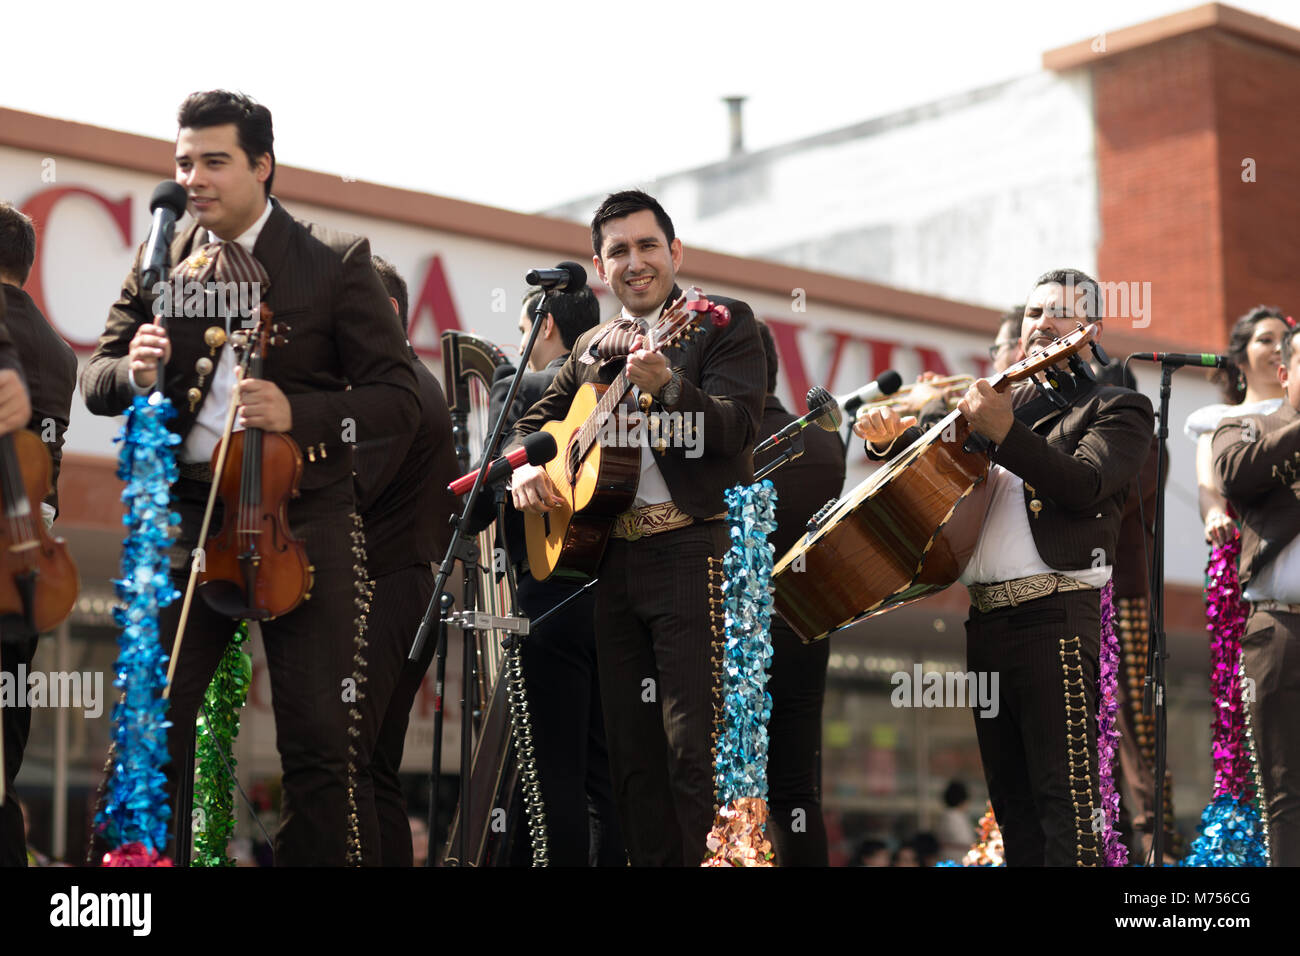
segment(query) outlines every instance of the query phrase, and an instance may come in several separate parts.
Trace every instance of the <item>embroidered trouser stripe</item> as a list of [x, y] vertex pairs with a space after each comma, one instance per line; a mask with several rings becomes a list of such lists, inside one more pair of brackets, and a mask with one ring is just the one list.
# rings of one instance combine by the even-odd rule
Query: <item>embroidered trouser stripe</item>
[[[1097, 839], [1092, 832], [1091, 810], [1101, 809], [1096, 787], [1096, 686], [1100, 620], [1099, 591], [1090, 590], [1055, 594], [1018, 607], [1008, 607], [985, 613], [972, 609], [967, 624], [967, 666], [973, 672], [999, 676], [996, 713], [973, 712], [989, 794], [1003, 836], [1008, 866], [1070, 866], [1097, 862]], [[1069, 671], [1063, 669], [1061, 640], [1068, 642]]]

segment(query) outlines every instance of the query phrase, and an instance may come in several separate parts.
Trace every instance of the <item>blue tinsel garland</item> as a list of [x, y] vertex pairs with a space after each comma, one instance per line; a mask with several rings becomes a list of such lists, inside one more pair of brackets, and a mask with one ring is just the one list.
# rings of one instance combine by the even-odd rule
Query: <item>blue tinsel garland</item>
[[718, 800], [724, 806], [741, 797], [767, 798], [768, 723], [771, 712], [771, 696], [765, 689], [772, 652], [769, 631], [772, 608], [771, 581], [773, 549], [767, 538], [775, 530], [774, 505], [776, 494], [771, 480], [764, 480], [754, 485], [726, 490], [732, 546], [724, 557], [725, 648], [723, 656], [724, 696], [715, 767]]
[[156, 860], [158, 851], [166, 845], [170, 809], [165, 798], [165, 775], [161, 768], [168, 758], [166, 739], [168, 701], [161, 697], [168, 659], [159, 641], [158, 611], [180, 596], [170, 580], [167, 549], [179, 519], [170, 509], [170, 487], [176, 476], [174, 447], [181, 438], [167, 429], [166, 422], [176, 414], [170, 402], [155, 395], [152, 401], [143, 396], [135, 397], [118, 440], [122, 443], [117, 474], [125, 483], [121, 498], [128, 506], [123, 521], [128, 531], [123, 547], [122, 578], [114, 581], [122, 605], [114, 608], [114, 618], [121, 627], [114, 685], [126, 694], [113, 710], [115, 757], [103, 805], [94, 823], [114, 852], [127, 847], [126, 858]]

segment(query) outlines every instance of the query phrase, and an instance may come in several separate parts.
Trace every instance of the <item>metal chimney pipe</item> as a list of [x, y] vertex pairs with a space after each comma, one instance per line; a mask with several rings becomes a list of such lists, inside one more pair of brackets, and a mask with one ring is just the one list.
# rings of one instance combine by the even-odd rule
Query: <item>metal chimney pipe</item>
[[728, 107], [729, 115], [729, 156], [735, 156], [744, 152], [743, 137], [743, 119], [742, 110], [746, 97], [742, 96], [730, 96], [722, 98]]

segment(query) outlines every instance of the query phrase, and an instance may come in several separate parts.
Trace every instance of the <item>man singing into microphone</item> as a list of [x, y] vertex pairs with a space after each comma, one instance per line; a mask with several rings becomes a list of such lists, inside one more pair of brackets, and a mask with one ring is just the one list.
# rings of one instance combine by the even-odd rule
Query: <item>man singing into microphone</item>
[[[352, 442], [391, 438], [389, 465], [399, 467], [419, 417], [416, 379], [401, 326], [372, 266], [367, 240], [293, 219], [270, 194], [275, 168], [271, 112], [246, 96], [213, 90], [189, 96], [179, 110], [174, 179], [186, 189], [192, 221], [171, 243], [172, 272], [186, 280], [255, 283], [289, 343], [269, 351], [263, 378], [236, 382], [231, 334], [257, 317], [175, 315], [156, 323], [154, 290], [139, 288], [137, 255], [94, 353], [83, 371], [80, 385], [90, 411], [114, 416], [156, 384], [159, 360], [166, 362], [162, 391], [178, 412], [168, 426], [182, 437], [172, 504], [181, 516], [181, 533], [171, 553], [174, 584], [184, 590], [213, 476], [209, 466], [231, 400], [239, 402], [236, 426], [288, 434], [303, 452], [300, 495], [288, 504], [289, 523], [315, 568], [311, 596], [291, 612], [261, 624], [283, 771], [282, 821], [274, 843], [277, 865], [342, 865], [348, 860], [349, 804], [353, 802], [349, 729], [355, 729], [345, 681], [364, 686], [363, 665], [354, 663], [357, 580], [366, 571], [355, 556]], [[235, 622], [208, 606], [200, 594], [192, 603], [170, 697], [167, 776], [168, 794], [174, 798], [205, 690], [234, 630]], [[179, 599], [161, 612], [161, 637], [170, 655], [181, 606]], [[173, 818], [186, 841], [191, 810], [179, 806]], [[212, 518], [213, 535], [225, 519], [219, 506]], [[392, 474], [374, 477], [375, 487], [385, 487]]]
[[[750, 308], [744, 302], [711, 296], [710, 300], [731, 310], [730, 324], [712, 327], [670, 357], [638, 347], [626, 356], [594, 357], [588, 349], [612, 330], [647, 328], [680, 293], [674, 281], [684, 255], [670, 218], [656, 200], [639, 190], [609, 195], [591, 221], [595, 270], [624, 306], [620, 317], [583, 335], [541, 400], [516, 424], [515, 441], [564, 416], [580, 386], [586, 382], [609, 383], [626, 364], [628, 381], [652, 401], [651, 414], [679, 413], [682, 419], [700, 422], [694, 447], [642, 445], [640, 478], [633, 509], [620, 517], [599, 569], [596, 618], [599, 675], [614, 788], [625, 842], [633, 865], [696, 865], [702, 860], [715, 807], [711, 741], [716, 674], [713, 643], [723, 623], [710, 615], [711, 574], [729, 544], [724, 489], [753, 480], [751, 454], [765, 396], [765, 357]], [[560, 500], [542, 468], [523, 466], [513, 475], [512, 492], [516, 508], [546, 514]]]
[[[966, 627], [968, 669], [1000, 675], [997, 712], [976, 715], [975, 722], [990, 798], [1004, 838], [1008, 866], [1103, 865], [1095, 814], [1100, 808], [1096, 738], [1096, 694], [1100, 633], [1100, 590], [1111, 577], [1127, 489], [1149, 455], [1154, 418], [1149, 399], [1128, 389], [1094, 384], [1061, 372], [1063, 409], [1027, 385], [997, 393], [986, 380], [976, 380], [958, 406], [974, 432], [990, 441], [989, 510], [973, 554], [959, 580], [969, 588], [972, 603]], [[1103, 305], [1096, 281], [1076, 270], [1057, 270], [1040, 277], [1026, 302], [1019, 343], [1030, 358], [1083, 322], [1101, 322]], [[868, 441], [867, 454], [879, 458], [900, 451], [920, 434], [888, 407], [867, 412], [854, 429]]]

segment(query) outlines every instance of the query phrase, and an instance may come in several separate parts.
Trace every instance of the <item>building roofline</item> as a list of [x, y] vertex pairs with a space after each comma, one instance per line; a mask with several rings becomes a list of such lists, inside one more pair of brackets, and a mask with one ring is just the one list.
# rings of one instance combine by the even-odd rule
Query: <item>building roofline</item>
[[1046, 70], [1061, 71], [1093, 65], [1100, 60], [1176, 37], [1208, 29], [1216, 29], [1259, 43], [1294, 53], [1300, 53], [1300, 30], [1275, 20], [1219, 3], [1209, 3], [1115, 31], [1104, 31], [1104, 50], [1094, 50], [1095, 37], [1047, 51], [1042, 55], [1042, 65]]
[[[339, 176], [277, 164], [276, 197], [477, 239], [506, 243], [583, 260], [589, 253], [590, 231], [582, 224], [368, 182], [344, 182]], [[951, 330], [992, 336], [1000, 311], [853, 278], [687, 246], [684, 274], [692, 279], [751, 289], [787, 298], [802, 288], [807, 304], [820, 304], [889, 317], [923, 320]], [[170, 141], [0, 107], [0, 145], [168, 177], [173, 173]], [[1122, 335], [1107, 336], [1110, 342], [1130, 350], [1175, 347], [1176, 343]]]

